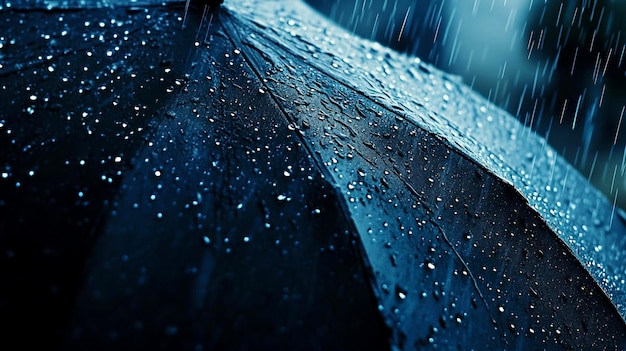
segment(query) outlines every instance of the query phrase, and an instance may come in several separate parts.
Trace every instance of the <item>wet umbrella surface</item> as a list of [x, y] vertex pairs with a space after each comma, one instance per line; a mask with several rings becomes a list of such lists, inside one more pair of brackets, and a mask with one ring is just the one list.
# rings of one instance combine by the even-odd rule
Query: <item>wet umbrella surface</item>
[[608, 201], [534, 133], [451, 77], [411, 57], [399, 56], [375, 44], [359, 40], [325, 21], [302, 3], [291, 1], [232, 1], [212, 14], [195, 8], [185, 14], [185, 4], [152, 2], [16, 2], [3, 5], [0, 29], [0, 213], [1, 276], [0, 307], [5, 338], [25, 345], [47, 339], [52, 348], [77, 349], [380, 349], [623, 349], [626, 345], [626, 225]]

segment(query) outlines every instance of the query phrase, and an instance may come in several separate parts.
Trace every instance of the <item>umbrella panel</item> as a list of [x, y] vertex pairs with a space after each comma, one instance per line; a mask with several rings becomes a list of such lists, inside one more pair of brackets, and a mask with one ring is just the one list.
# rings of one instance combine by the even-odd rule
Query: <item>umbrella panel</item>
[[81, 280], [83, 264], [92, 243], [100, 231], [106, 209], [118, 190], [122, 174], [131, 167], [129, 161], [143, 143], [143, 136], [159, 118], [170, 90], [176, 86], [176, 76], [168, 70], [186, 57], [176, 44], [182, 37], [178, 15], [164, 8], [147, 10], [119, 8], [115, 9], [54, 11], [6, 9], [0, 23], [2, 37], [0, 80], [0, 149], [0, 225], [2, 252], [0, 268], [5, 288], [0, 290], [3, 324], [10, 326], [5, 335], [20, 338], [13, 330], [38, 330], [43, 339], [58, 340]]
[[567, 164], [545, 140], [463, 84], [459, 79], [424, 63], [419, 58], [400, 55], [373, 43], [355, 39], [352, 35], [333, 25], [302, 3], [292, 1], [287, 7], [280, 0], [272, 1], [241, 0], [231, 11], [263, 33], [264, 40], [277, 43], [302, 60], [307, 61], [323, 72], [375, 101], [382, 106], [387, 106], [404, 118], [414, 122], [488, 170], [506, 183], [512, 184], [525, 198], [529, 206], [543, 218], [552, 230], [571, 250], [614, 303], [623, 319], [626, 315], [626, 280], [621, 278], [625, 273], [626, 231], [624, 217], [615, 212], [612, 204], [580, 174]]
[[237, 46], [242, 47], [247, 59], [301, 137], [310, 154], [317, 155], [342, 194], [357, 228], [376, 277], [376, 286], [387, 322], [394, 329], [394, 343], [400, 347], [419, 348], [430, 346], [468, 348], [541, 348], [552, 345], [574, 348], [609, 348], [626, 344], [626, 328], [616, 308], [578, 260], [516, 189], [453, 148], [438, 136], [427, 132], [393, 107], [382, 105], [367, 97], [316, 61], [306, 60], [279, 41], [268, 39], [259, 28], [230, 17], [222, 20]]
[[179, 89], [165, 111], [167, 116], [148, 139], [148, 146], [132, 160], [134, 168], [123, 177], [120, 196], [91, 256], [85, 289], [79, 298], [72, 322], [72, 336], [67, 346], [74, 348], [126, 346], [195, 349], [199, 347], [210, 349], [311, 349], [388, 348], [388, 335], [367, 278], [353, 224], [341, 204], [333, 187], [325, 180], [313, 158], [307, 152], [268, 93], [262, 93], [262, 86], [228, 37], [214, 23], [209, 34], [210, 48], [198, 47], [192, 52], [187, 84]]

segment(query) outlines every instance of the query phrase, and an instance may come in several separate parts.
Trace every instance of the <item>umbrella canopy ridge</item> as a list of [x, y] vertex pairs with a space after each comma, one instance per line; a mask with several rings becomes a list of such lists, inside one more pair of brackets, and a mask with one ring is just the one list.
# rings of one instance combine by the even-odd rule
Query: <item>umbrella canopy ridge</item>
[[[281, 6], [279, 1], [260, 4], [254, 2], [249, 7], [239, 6], [231, 10], [238, 13], [244, 12], [255, 26], [257, 36], [242, 35], [242, 44], [252, 42], [251, 47], [267, 45], [267, 38], [294, 56], [292, 60], [284, 60], [270, 54], [274, 51], [266, 47], [263, 57], [282, 69], [267, 70], [274, 74], [268, 85], [289, 81], [289, 77], [279, 73], [292, 72], [318, 72], [309, 77], [308, 82], [323, 81], [323, 75], [327, 75], [351, 87], [358, 87], [358, 93], [373, 99], [380, 107], [375, 114], [382, 115], [385, 109], [393, 113], [381, 121], [395, 121], [397, 125], [403, 118], [418, 123], [419, 127], [433, 134], [435, 140], [442, 140], [462, 152], [463, 157], [467, 156], [485, 166], [485, 175], [496, 175], [496, 183], [513, 184], [517, 190], [543, 218], [552, 229], [546, 228], [545, 224], [535, 223], [531, 227], [544, 226], [536, 234], [530, 233], [529, 243], [517, 246], [526, 256], [531, 247], [537, 247], [537, 255], [543, 257], [548, 250], [560, 251], [559, 255], [569, 255], [573, 250], [592, 273], [623, 314], [624, 291], [623, 287], [624, 223], [616, 218], [611, 228], [597, 218], [612, 218], [612, 207], [601, 194], [587, 185], [587, 181], [574, 171], [540, 138], [507, 115], [448, 76], [414, 58], [395, 55], [375, 44], [351, 39], [350, 35], [330, 25], [319, 25], [324, 20], [306, 12], [306, 6]], [[408, 175], [398, 170], [397, 160], [405, 151], [394, 156], [389, 145], [382, 144], [376, 149], [374, 140], [363, 141], [367, 149], [378, 150], [366, 160], [389, 160], [388, 167], [379, 178], [389, 182], [389, 174], [395, 173], [401, 180], [394, 189], [405, 187], [407, 191], [398, 198], [406, 198], [429, 187], [447, 172], [453, 177], [465, 176], [458, 168], [455, 174], [444, 166], [434, 172], [427, 183], [420, 186], [407, 184]], [[349, 99], [350, 94], [328, 94], [330, 102], [320, 104], [326, 107], [333, 105], [340, 107], [336, 114], [347, 116], [350, 123], [355, 123], [362, 115], [363, 108], [358, 108], [350, 114], [345, 111], [349, 105], [358, 103]], [[504, 245], [496, 228], [482, 228], [483, 239], [495, 234], [494, 246]], [[355, 127], [339, 123], [340, 135], [355, 137], [366, 133], [354, 133]], [[400, 126], [392, 125], [388, 133], [373, 132], [369, 134], [390, 138]], [[461, 230], [471, 237], [471, 225], [450, 226], [455, 231]], [[554, 277], [553, 283], [572, 280], [570, 273], [563, 271], [560, 278]], [[531, 241], [535, 235], [552, 236], [542, 245]], [[354, 187], [362, 181], [357, 178], [347, 185], [347, 194], [354, 193]], [[328, 166], [341, 158], [332, 155], [337, 153], [336, 146], [331, 149]], [[460, 189], [447, 205], [451, 207], [467, 189]], [[327, 121], [317, 135], [332, 135]], [[438, 158], [437, 152], [423, 156], [423, 160], [430, 163]], [[585, 189], [585, 197], [579, 198], [573, 196], [574, 190]], [[503, 217], [503, 223], [519, 225], [517, 219]], [[445, 197], [440, 195], [431, 200], [435, 208]], [[299, 68], [286, 68], [303, 60], [308, 64]], [[287, 99], [283, 87], [269, 90], [284, 93], [279, 100]], [[370, 260], [381, 257], [373, 250], [367, 255]], [[354, 218], [356, 225], [373, 222]], [[437, 184], [451, 190], [452, 182]], [[387, 214], [380, 214], [381, 223], [385, 226]], [[363, 226], [360, 233], [373, 231], [371, 227]], [[410, 228], [405, 222], [398, 226], [408, 232]], [[608, 251], [590, 249], [591, 242], [593, 248], [611, 247]], [[312, 87], [310, 91], [324, 91], [325, 87]], [[623, 321], [615, 320], [619, 329], [623, 330]], [[350, 166], [343, 172], [337, 172], [342, 178], [349, 171]], [[302, 96], [306, 90], [302, 89], [292, 96]], [[515, 329], [515, 322], [501, 327]], [[498, 191], [494, 191], [492, 201], [498, 200]], [[348, 195], [345, 200], [352, 202], [357, 198]], [[370, 240], [367, 236], [363, 238], [366, 248]], [[549, 248], [550, 241], [557, 246], [561, 249]], [[525, 294], [536, 295], [533, 287]], [[299, 111], [295, 116], [312, 115]], [[505, 255], [495, 262], [508, 261]], [[586, 270], [579, 268], [579, 275], [584, 275]], [[485, 195], [475, 195], [485, 201]], [[391, 307], [388, 314], [392, 315], [395, 310]], [[454, 218], [453, 214], [448, 215], [442, 218]], [[585, 305], [582, 298], [578, 307]], [[308, 129], [312, 122], [305, 123]], [[416, 132], [409, 130], [404, 135]], [[263, 13], [272, 14], [264, 18]], [[380, 232], [389, 231], [381, 227]], [[372, 124], [378, 127], [382, 122]], [[512, 209], [512, 216], [518, 210]], [[552, 260], [559, 260], [557, 254]], [[496, 214], [487, 209], [486, 213]], [[264, 40], [254, 40], [260, 36]], [[441, 226], [435, 225], [437, 232]], [[315, 152], [324, 153], [316, 148]], [[492, 269], [499, 272], [502, 268]], [[554, 209], [562, 206], [563, 210]], [[432, 214], [424, 217], [433, 218]], [[311, 99], [309, 92], [307, 102]], [[532, 275], [541, 274], [535, 271]]]
[[[383, 106], [390, 106], [400, 116], [415, 121], [422, 128], [437, 135], [516, 188], [584, 263], [609, 296], [613, 297], [622, 315], [626, 317], [626, 281], [622, 278], [626, 272], [624, 268], [626, 240], [624, 220], [597, 190], [587, 185], [587, 180], [574, 170], [540, 137], [513, 119], [505, 112], [473, 92], [455, 77], [446, 74], [414, 57], [399, 55], [377, 44], [363, 40], [352, 40], [350, 34], [314, 15], [301, 16], [306, 12], [306, 5], [301, 4], [288, 7], [276, 6], [280, 1], [269, 1], [261, 5], [255, 2], [246, 7], [240, 4], [232, 9], [264, 28], [264, 35], [273, 38], [319, 69], [325, 69], [338, 79], [356, 87]], [[571, 196], [578, 189], [583, 189], [585, 196]], [[273, 14], [280, 8], [278, 17]], [[598, 218], [610, 218], [604, 222]]]
[[[7, 41], [0, 49], [0, 101], [12, 102], [0, 115], [1, 168], [0, 223], [3, 252], [2, 274], [12, 283], [0, 296], [4, 319], [18, 316], [23, 309], [45, 317], [36, 325], [44, 329], [71, 318], [69, 337], [61, 326], [51, 332], [70, 349], [153, 346], [157, 348], [392, 349], [535, 349], [551, 347], [570, 349], [620, 349], [626, 346], [625, 301], [626, 226], [610, 204], [540, 138], [452, 77], [412, 57], [400, 56], [373, 43], [356, 38], [324, 20], [304, 4], [291, 1], [231, 1], [209, 21], [192, 11], [183, 30], [184, 3], [95, 1], [15, 2], [0, 9], [12, 14], [1, 23]], [[79, 278], [86, 259], [86, 278]]]

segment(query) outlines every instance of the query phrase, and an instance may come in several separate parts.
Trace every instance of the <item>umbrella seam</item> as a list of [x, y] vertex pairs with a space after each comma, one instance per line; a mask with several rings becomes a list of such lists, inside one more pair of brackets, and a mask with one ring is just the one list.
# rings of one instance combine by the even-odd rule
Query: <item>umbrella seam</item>
[[[487, 301], [483, 295], [471, 270], [457, 250], [455, 248], [451, 241], [450, 241], [442, 227], [435, 221], [431, 219], [430, 223], [434, 225], [441, 234], [444, 240], [452, 250], [461, 263], [467, 270], [476, 291], [483, 302], [488, 311], [490, 311], [489, 305]], [[493, 317], [491, 313], [489, 313], [490, 318], [494, 324], [497, 324], [496, 320]]]

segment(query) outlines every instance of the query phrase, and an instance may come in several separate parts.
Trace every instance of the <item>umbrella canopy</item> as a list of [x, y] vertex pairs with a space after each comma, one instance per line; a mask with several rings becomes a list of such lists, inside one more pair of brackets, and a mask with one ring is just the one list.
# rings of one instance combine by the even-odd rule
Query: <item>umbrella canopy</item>
[[0, 34], [0, 136], [0, 218], [3, 288], [0, 297], [1, 316], [17, 331], [35, 328], [66, 348], [143, 347], [197, 349], [321, 349], [384, 348], [537, 349], [558, 345], [567, 349], [622, 349], [626, 344], [625, 224], [610, 204], [540, 138], [453, 78], [412, 57], [400, 56], [370, 42], [359, 40], [329, 23], [301, 3], [289, 1], [233, 1], [215, 13], [184, 12], [184, 4], [143, 1], [120, 7], [120, 2], [17, 2], [4, 6]]

